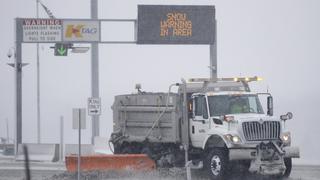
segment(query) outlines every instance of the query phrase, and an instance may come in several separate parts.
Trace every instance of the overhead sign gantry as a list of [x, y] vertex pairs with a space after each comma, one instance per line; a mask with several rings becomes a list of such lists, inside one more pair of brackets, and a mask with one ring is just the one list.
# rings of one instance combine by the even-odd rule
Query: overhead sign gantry
[[[71, 48], [70, 44], [75, 43], [107, 43], [121, 43], [125, 44], [129, 43], [144, 44], [205, 44], [209, 45], [210, 51], [210, 78], [217, 78], [216, 62], [216, 29], [215, 10], [214, 6], [197, 6], [175, 5], [138, 5], [138, 19], [45, 19], [23, 18], [16, 18], [16, 59], [15, 63], [16, 85], [16, 109], [16, 145], [22, 143], [22, 52], [22, 43], [56, 43], [55, 49], [54, 53], [58, 56], [67, 56], [67, 50]], [[135, 38], [131, 41], [110, 41], [101, 39], [101, 32], [109, 30], [103, 29], [101, 24], [105, 22], [133, 22]], [[93, 77], [91, 81], [97, 81]]]

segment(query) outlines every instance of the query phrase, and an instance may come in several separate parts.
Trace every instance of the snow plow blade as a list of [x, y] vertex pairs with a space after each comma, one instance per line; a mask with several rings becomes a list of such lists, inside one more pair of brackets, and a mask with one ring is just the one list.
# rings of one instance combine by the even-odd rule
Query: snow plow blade
[[[116, 155], [91, 155], [81, 156], [81, 158], [80, 163], [81, 163], [80, 167], [82, 171], [107, 170], [138, 170], [145, 171], [155, 169], [156, 166], [154, 161], [144, 154], [118, 154]], [[65, 157], [66, 168], [68, 172], [73, 172], [77, 171], [77, 164], [78, 160], [77, 155], [70, 155]]]

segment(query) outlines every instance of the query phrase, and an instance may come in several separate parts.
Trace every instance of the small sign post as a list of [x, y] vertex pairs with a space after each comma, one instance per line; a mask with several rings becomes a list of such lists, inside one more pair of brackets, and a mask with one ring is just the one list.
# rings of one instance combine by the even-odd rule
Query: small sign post
[[80, 175], [81, 169], [80, 171], [81, 159], [81, 129], [85, 129], [86, 127], [86, 112], [85, 108], [74, 108], [73, 111], [73, 129], [78, 129], [78, 148], [78, 180], [80, 180]]
[[102, 114], [101, 113], [101, 99], [99, 98], [90, 97], [89, 99], [88, 97], [88, 115], [93, 116]]

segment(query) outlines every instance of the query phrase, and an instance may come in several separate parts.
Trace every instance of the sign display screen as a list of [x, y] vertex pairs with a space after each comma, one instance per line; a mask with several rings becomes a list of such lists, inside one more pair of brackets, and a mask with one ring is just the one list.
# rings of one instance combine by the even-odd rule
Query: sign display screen
[[169, 5], [138, 5], [138, 25], [137, 44], [213, 44], [215, 35], [215, 10], [214, 6], [191, 6]]

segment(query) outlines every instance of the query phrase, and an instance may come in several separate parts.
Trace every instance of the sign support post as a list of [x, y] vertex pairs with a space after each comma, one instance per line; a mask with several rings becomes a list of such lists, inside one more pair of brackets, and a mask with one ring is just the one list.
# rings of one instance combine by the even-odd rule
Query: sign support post
[[[37, 64], [37, 143], [40, 144], [41, 140], [41, 122], [40, 115], [41, 117], [40, 100], [40, 62], [39, 47], [39, 43], [36, 44]], [[36, 17], [39, 18], [39, 0], [36, 0]]]
[[16, 124], [15, 141], [15, 154], [17, 153], [17, 149], [18, 145], [22, 143], [22, 48], [21, 39], [22, 37], [20, 35], [22, 31], [21, 26], [19, 26], [20, 21], [19, 23], [17, 19], [16, 18], [16, 22], [15, 29], [16, 27], [15, 44], [15, 56], [14, 54], [15, 60], [15, 67], [14, 65], [15, 71], [15, 90], [16, 88], [15, 99], [16, 103], [15, 104], [15, 113], [16, 118], [15, 126]]
[[214, 43], [209, 45], [210, 51], [210, 67], [209, 65], [210, 73], [210, 77], [212, 80], [216, 80], [217, 78], [217, 28], [216, 19], [214, 22], [215, 26], [214, 33], [215, 33], [214, 38], [215, 39]]
[[[99, 98], [99, 47], [97, 42], [93, 42], [95, 43], [91, 43], [91, 93], [93, 98]], [[91, 141], [93, 145], [94, 143], [94, 138], [95, 136], [99, 136], [99, 115], [93, 115], [92, 118], [92, 137]], [[97, 20], [98, 18], [98, 0], [91, 0], [91, 19]], [[99, 31], [100, 33], [102, 32], [100, 31]]]
[[78, 131], [78, 148], [77, 165], [77, 179], [80, 180], [81, 172], [81, 129], [85, 129], [86, 127], [86, 117], [85, 108], [75, 108], [71, 111], [73, 111], [73, 129], [79, 130]]
[[79, 113], [79, 117], [78, 121], [79, 119], [78, 134], [78, 139], [79, 137], [78, 142], [78, 165], [77, 169], [78, 167], [78, 173], [77, 171], [78, 175], [78, 180], [80, 180], [80, 174], [81, 176], [80, 170], [81, 172], [80, 168], [81, 164], [81, 111], [79, 108], [78, 113]]

